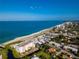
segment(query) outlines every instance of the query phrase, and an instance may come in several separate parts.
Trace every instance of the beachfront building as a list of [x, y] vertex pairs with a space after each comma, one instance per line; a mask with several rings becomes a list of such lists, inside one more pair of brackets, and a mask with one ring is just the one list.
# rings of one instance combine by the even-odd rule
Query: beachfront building
[[33, 42], [29, 42], [31, 41], [25, 43], [23, 42], [22, 44], [18, 45], [15, 46], [16, 51], [20, 53], [20, 54], [26, 52], [27, 52], [32, 49], [35, 48], [36, 48], [35, 43]]

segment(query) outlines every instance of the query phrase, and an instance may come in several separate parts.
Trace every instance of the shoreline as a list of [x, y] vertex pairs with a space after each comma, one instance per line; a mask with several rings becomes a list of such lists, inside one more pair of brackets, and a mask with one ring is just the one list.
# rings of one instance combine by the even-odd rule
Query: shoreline
[[23, 41], [27, 39], [33, 38], [41, 34], [48, 32], [50, 29], [49, 27], [48, 29], [44, 29], [39, 31], [38, 32], [27, 35], [19, 37], [17, 37], [9, 41], [5, 42], [1, 44], [0, 45], [3, 46], [7, 45], [14, 42]]
[[30, 39], [42, 34], [46, 33], [47, 32], [55, 27], [56, 27], [63, 24], [62, 22], [61, 24], [59, 24], [55, 26], [45, 29], [39, 31], [31, 34], [19, 37], [17, 37], [11, 40], [5, 42], [1, 44], [0, 45], [3, 46], [7, 45], [14, 42], [23, 41], [27, 39]]

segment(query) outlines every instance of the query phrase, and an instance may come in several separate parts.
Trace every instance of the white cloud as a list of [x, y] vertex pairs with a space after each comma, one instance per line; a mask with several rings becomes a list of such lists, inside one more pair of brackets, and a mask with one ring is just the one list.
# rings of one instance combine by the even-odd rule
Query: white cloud
[[32, 6], [30, 6], [30, 9], [34, 9], [34, 7]]

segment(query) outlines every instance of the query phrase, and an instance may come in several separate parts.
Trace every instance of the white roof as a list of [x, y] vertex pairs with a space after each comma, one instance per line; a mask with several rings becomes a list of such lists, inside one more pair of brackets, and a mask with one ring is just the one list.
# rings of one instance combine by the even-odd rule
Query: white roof
[[25, 52], [25, 51], [24, 47], [17, 47], [16, 50], [21, 53]]
[[79, 51], [77, 49], [69, 46], [64, 46], [64, 48], [68, 48], [73, 50], [74, 51]]

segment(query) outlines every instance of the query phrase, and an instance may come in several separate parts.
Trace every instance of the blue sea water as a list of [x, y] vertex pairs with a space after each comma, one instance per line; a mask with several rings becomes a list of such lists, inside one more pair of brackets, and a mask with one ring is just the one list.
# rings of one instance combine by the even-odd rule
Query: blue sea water
[[47, 28], [52, 27], [59, 24], [63, 23], [65, 21], [0, 21], [0, 43], [1, 43], [14, 39], [14, 38], [26, 35], [34, 33]]

